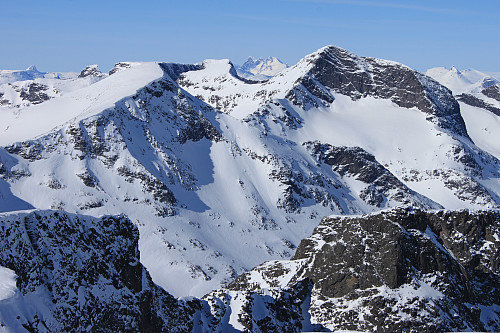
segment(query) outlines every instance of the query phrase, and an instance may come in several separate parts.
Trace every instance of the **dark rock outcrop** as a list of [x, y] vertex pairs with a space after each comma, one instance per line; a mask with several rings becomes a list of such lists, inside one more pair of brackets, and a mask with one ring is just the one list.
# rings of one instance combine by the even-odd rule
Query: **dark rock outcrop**
[[492, 98], [500, 102], [500, 83], [499, 83], [492, 85], [485, 89], [481, 91], [485, 96]]
[[26, 87], [21, 89], [20, 96], [22, 100], [28, 101], [32, 104], [39, 104], [52, 98], [45, 92], [48, 90], [48, 86], [35, 82], [31, 82]]
[[108, 75], [112, 75], [113, 74], [124, 69], [130, 68], [131, 66], [131, 64], [127, 62], [117, 62], [114, 67], [109, 71]]
[[341, 177], [348, 176], [367, 184], [367, 185], [359, 194], [360, 198], [368, 204], [381, 208], [385, 204], [387, 200], [393, 200], [404, 205], [412, 204], [417, 205], [424, 203], [425, 207], [421, 208], [438, 207], [440, 206], [426, 198], [420, 196], [405, 185], [370, 154], [360, 147], [337, 147], [327, 144], [323, 144], [317, 142], [306, 142], [302, 144], [308, 149], [318, 162], [324, 163], [332, 167], [332, 170], [340, 175]]
[[[389, 99], [399, 106], [407, 108], [415, 107], [429, 115], [430, 119], [434, 121], [444, 129], [449, 130], [456, 134], [468, 137], [465, 124], [460, 114], [459, 106], [449, 90], [432, 79], [398, 63], [371, 58], [359, 57], [341, 48], [330, 46], [322, 49], [305, 60], [312, 64], [311, 70], [299, 82], [314, 96], [331, 103], [331, 97], [325, 94], [323, 87], [329, 88], [334, 92], [349, 96], [353, 99], [357, 99], [368, 96], [372, 96], [384, 99]], [[320, 85], [310, 83], [316, 80]]]
[[86, 67], [80, 72], [80, 73], [78, 77], [80, 78], [89, 77], [104, 77], [105, 75], [99, 69], [97, 65], [90, 65]]
[[473, 95], [464, 93], [464, 94], [459, 95], [458, 94], [457, 99], [462, 102], [469, 105], [487, 110], [493, 113], [498, 116], [500, 116], [500, 108], [498, 108], [491, 104], [486, 102], [483, 100]]
[[[499, 295], [500, 281], [500, 211], [471, 212], [467, 211], [440, 211], [433, 213], [407, 208], [400, 208], [360, 217], [339, 217], [325, 218], [315, 230], [312, 236], [302, 240], [292, 261], [279, 261], [266, 263], [240, 276], [228, 287], [232, 290], [289, 290], [304, 280], [311, 284], [309, 312], [312, 322], [332, 330], [364, 330], [380, 332], [406, 331], [411, 332], [457, 331], [461, 330], [496, 331], [500, 329]], [[302, 303], [303, 297], [296, 302]]]
[[61, 332], [65, 331], [80, 332], [90, 331], [109, 332], [165, 332], [169, 331], [190, 332], [193, 326], [192, 314], [199, 305], [195, 300], [190, 304], [176, 299], [153, 283], [148, 273], [139, 261], [138, 240], [138, 231], [128, 218], [107, 216], [100, 218], [71, 214], [60, 211], [36, 211], [31, 213], [4, 215], [0, 217], [0, 265], [11, 269], [16, 273], [18, 294], [13, 300], [15, 309], [21, 310], [11, 318], [2, 318], [7, 327], [23, 329], [28, 331]]

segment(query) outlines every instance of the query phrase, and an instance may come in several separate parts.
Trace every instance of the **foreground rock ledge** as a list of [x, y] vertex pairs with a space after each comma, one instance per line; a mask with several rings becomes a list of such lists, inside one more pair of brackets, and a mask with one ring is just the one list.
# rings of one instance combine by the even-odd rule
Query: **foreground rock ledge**
[[38, 211], [0, 215], [0, 265], [13, 270], [17, 276], [15, 293], [0, 301], [0, 324], [12, 331], [60, 332], [64, 331], [139, 332], [224, 332], [228, 331], [269, 332], [352, 330], [384, 332], [493, 331], [500, 331], [499, 286], [500, 211], [446, 211], [430, 212], [409, 208], [398, 208], [364, 216], [324, 218], [311, 236], [301, 242], [292, 260], [267, 262], [240, 276], [225, 289], [213, 291], [201, 299], [188, 298], [178, 300], [153, 283], [146, 270], [139, 262], [138, 231], [126, 216], [96, 218], [57, 211]]
[[[425, 332], [470, 330], [475, 331], [500, 331], [500, 279], [499, 275], [500, 215], [499, 211], [440, 211], [431, 213], [410, 208], [400, 208], [358, 217], [335, 217], [325, 218], [309, 237], [301, 242], [292, 260], [268, 262], [237, 278], [228, 288], [242, 292], [253, 291], [264, 299], [270, 290], [287, 291], [290, 295], [299, 294], [294, 301], [308, 307], [310, 328], [330, 330], [353, 330], [385, 332]], [[306, 294], [302, 293], [306, 280], [310, 289]]]

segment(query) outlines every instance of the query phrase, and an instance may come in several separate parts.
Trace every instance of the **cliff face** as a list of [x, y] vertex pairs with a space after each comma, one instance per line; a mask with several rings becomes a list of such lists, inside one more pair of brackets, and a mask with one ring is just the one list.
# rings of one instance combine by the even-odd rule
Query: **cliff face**
[[15, 272], [17, 278], [15, 291], [0, 301], [0, 322], [12, 331], [131, 331], [224, 332], [229, 331], [262, 332], [348, 330], [387, 332], [401, 331], [424, 332], [470, 330], [483, 331], [498, 331], [500, 327], [499, 293], [500, 283], [500, 211], [440, 211], [433, 213], [407, 208], [398, 208], [364, 216], [325, 218], [309, 237], [301, 241], [292, 260], [267, 262], [239, 276], [227, 288], [213, 291], [202, 298], [177, 299], [153, 283], [147, 271], [139, 262], [138, 231], [127, 218], [109, 216], [97, 218], [54, 211], [35, 211], [30, 213], [4, 214], [0, 217], [2, 236], [0, 251], [0, 265]]
[[[239, 277], [228, 287], [233, 290], [251, 290], [264, 297], [268, 290], [287, 290], [290, 294], [304, 289], [304, 284], [310, 286], [307, 296], [295, 297], [295, 302], [308, 307], [310, 318], [301, 317], [325, 329], [388, 332], [400, 331], [423, 332], [464, 330], [495, 331], [500, 327], [498, 290], [500, 286], [499, 251], [500, 213], [496, 211], [471, 212], [465, 211], [441, 211], [432, 213], [411, 209], [395, 209], [360, 217], [343, 217], [325, 218], [310, 236], [301, 242], [292, 260], [266, 263]], [[294, 314], [300, 317], [302, 312], [298, 311]]]
[[191, 315], [195, 311], [183, 302], [178, 300], [154, 284], [145, 268], [140, 264], [138, 246], [139, 231], [127, 218], [109, 216], [98, 218], [55, 211], [36, 211], [29, 213], [0, 215], [0, 265], [15, 272], [17, 289], [11, 297], [0, 301], [0, 323], [14, 332], [57, 332], [70, 331], [75, 332], [98, 331], [104, 332], [151, 331], [159, 332], [170, 329], [189, 332], [193, 326]]

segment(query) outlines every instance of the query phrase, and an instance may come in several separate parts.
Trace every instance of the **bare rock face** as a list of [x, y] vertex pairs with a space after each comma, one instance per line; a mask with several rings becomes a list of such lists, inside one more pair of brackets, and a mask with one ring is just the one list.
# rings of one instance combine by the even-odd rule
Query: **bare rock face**
[[[468, 94], [464, 93], [457, 96], [457, 99], [462, 102], [469, 105], [487, 110], [497, 115], [498, 116], [500, 116], [500, 108], [497, 107], [471, 94]], [[496, 96], [495, 94], [495, 90], [493, 89], [489, 89], [489, 88], [482, 91], [485, 92], [489, 94], [491, 96]], [[495, 86], [491, 86], [490, 88], [494, 87], [497, 87]], [[485, 95], [489, 97], [489, 96], [485, 94]], [[496, 98], [500, 98], [500, 96]]]
[[102, 77], [106, 76], [106, 75], [102, 73], [99, 69], [97, 65], [92, 65], [85, 67], [81, 72], [78, 77], [80, 78], [89, 77]]
[[481, 91], [486, 96], [494, 99], [500, 102], [500, 83], [498, 83], [493, 85], [492, 85]]
[[305, 142], [304, 145], [318, 161], [331, 166], [333, 171], [337, 172], [341, 177], [348, 176], [353, 178], [366, 184], [366, 187], [361, 190], [360, 197], [368, 204], [380, 207], [390, 200], [406, 205], [410, 204], [422, 206], [422, 208], [437, 207], [440, 206], [428, 199], [424, 198], [411, 190], [375, 159], [375, 157], [359, 147], [337, 147], [317, 142]]
[[108, 75], [112, 75], [117, 72], [122, 71], [120, 70], [126, 69], [131, 67], [131, 64], [127, 62], [117, 62], [114, 67], [108, 72]]
[[35, 212], [0, 216], [1, 239], [0, 246], [0, 265], [13, 270], [17, 276], [17, 293], [9, 310], [3, 309], [0, 314], [0, 322], [8, 327], [36, 331], [60, 332], [65, 331], [81, 332], [88, 331], [113, 332], [138, 331], [164, 331], [167, 327], [180, 332], [190, 332], [192, 327], [191, 313], [195, 310], [183, 302], [178, 300], [154, 284], [145, 268], [139, 263], [138, 231], [127, 218], [109, 216], [97, 218], [54, 211], [35, 211]]
[[20, 96], [22, 100], [28, 101], [32, 104], [39, 104], [52, 98], [45, 92], [49, 89], [46, 85], [34, 82], [28, 84], [26, 88], [22, 88], [20, 92]]
[[415, 107], [429, 115], [429, 119], [435, 122], [441, 127], [463, 136], [468, 137], [464, 122], [460, 114], [459, 105], [449, 90], [432, 79], [398, 63], [372, 58], [359, 57], [341, 48], [330, 46], [324, 48], [308, 60], [314, 65], [308, 75], [304, 76], [300, 81], [312, 95], [331, 103], [333, 99], [320, 87], [326, 87], [337, 93], [349, 96], [353, 99], [357, 99], [368, 96], [391, 100], [399, 106], [407, 108]]
[[459, 330], [498, 331], [500, 327], [499, 295], [500, 281], [500, 213], [496, 211], [471, 212], [467, 211], [442, 211], [430, 213], [410, 208], [400, 208], [360, 217], [339, 217], [325, 218], [311, 236], [301, 242], [292, 260], [266, 263], [239, 277], [228, 287], [232, 290], [251, 290], [256, 293], [264, 293], [269, 290], [286, 290], [290, 293], [302, 283], [311, 283], [310, 294], [295, 300], [302, 305], [307, 298], [311, 325], [332, 330], [364, 330], [382, 332], [406, 331], [415, 332], [455, 331]]

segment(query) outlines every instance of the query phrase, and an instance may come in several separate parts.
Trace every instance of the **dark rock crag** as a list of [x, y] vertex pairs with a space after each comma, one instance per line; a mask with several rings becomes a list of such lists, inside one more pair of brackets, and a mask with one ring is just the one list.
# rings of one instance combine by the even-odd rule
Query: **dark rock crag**
[[[333, 46], [327, 46], [304, 60], [312, 64], [311, 70], [297, 82], [297, 85], [302, 84], [311, 94], [328, 103], [333, 103], [333, 98], [326, 88], [334, 92], [349, 96], [354, 99], [370, 96], [385, 99], [389, 99], [399, 106], [407, 108], [415, 107], [429, 115], [429, 119], [444, 129], [463, 136], [468, 137], [464, 121], [461, 116], [459, 106], [449, 90], [432, 79], [403, 65], [389, 61], [357, 56], [341, 48]], [[294, 102], [293, 96], [296, 90], [292, 90], [287, 97]]]
[[13, 309], [28, 309], [12, 315], [0, 316], [2, 324], [19, 331], [38, 332], [84, 332], [88, 331], [111, 332], [190, 332], [193, 326], [192, 315], [198, 306], [194, 303], [180, 301], [154, 284], [146, 270], [139, 261], [138, 241], [139, 237], [138, 231], [128, 218], [108, 216], [97, 218], [57, 211], [37, 211], [30, 213], [6, 215], [0, 217], [1, 240], [0, 245], [0, 265], [11, 269], [16, 273], [18, 294], [14, 299]]
[[[496, 211], [471, 212], [467, 211], [440, 211], [433, 213], [407, 208], [400, 208], [360, 217], [339, 217], [325, 218], [311, 236], [302, 241], [291, 261], [279, 261], [266, 263], [240, 276], [228, 287], [232, 290], [250, 290], [257, 293], [269, 289], [288, 290], [291, 294], [295, 288], [306, 281], [311, 284], [309, 313], [312, 322], [332, 330], [354, 330], [382, 332], [426, 332], [467, 330], [486, 331], [496, 331], [500, 330], [499, 295], [500, 281], [499, 256], [500, 213]], [[295, 299], [301, 305], [306, 297]]]

